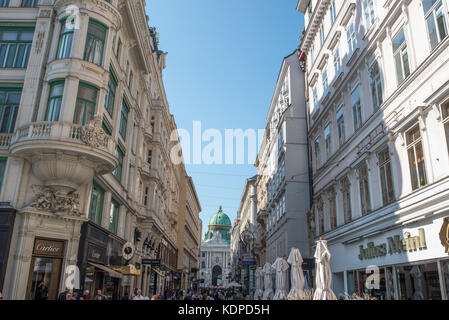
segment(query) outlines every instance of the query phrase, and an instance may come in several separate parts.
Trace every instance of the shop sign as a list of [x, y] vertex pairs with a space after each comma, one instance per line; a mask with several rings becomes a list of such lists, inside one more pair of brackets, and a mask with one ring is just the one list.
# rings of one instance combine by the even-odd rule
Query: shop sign
[[376, 245], [372, 242], [368, 243], [365, 249], [363, 245], [359, 246], [360, 252], [358, 256], [359, 260], [364, 260], [373, 259], [379, 257], [383, 257], [387, 255], [387, 253], [391, 255], [395, 254], [399, 254], [407, 252], [412, 252], [418, 250], [426, 249], [427, 247], [424, 229], [420, 228], [418, 231], [418, 236], [411, 237], [410, 232], [404, 232], [404, 238], [402, 238], [398, 235], [391, 237], [387, 238], [387, 243]]
[[88, 254], [88, 260], [101, 263], [101, 264], [105, 264], [106, 260], [106, 250], [103, 248], [98, 247], [91, 244], [88, 244], [88, 251], [87, 256]]
[[441, 243], [445, 248], [445, 252], [448, 253], [449, 253], [449, 218], [445, 218], [440, 232], [440, 239]]
[[52, 257], [62, 258], [64, 254], [64, 241], [58, 241], [42, 239], [36, 239], [34, 245], [33, 254], [36, 255]]
[[141, 263], [144, 265], [160, 265], [160, 259], [142, 259]]

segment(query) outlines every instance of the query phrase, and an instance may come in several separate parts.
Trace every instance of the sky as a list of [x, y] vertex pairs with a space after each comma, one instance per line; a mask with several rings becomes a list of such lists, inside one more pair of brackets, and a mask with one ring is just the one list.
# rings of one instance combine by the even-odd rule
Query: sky
[[[187, 172], [193, 179], [202, 209], [200, 216], [203, 222], [203, 239], [210, 218], [217, 211], [220, 205], [234, 224], [246, 179], [258, 174], [254, 164], [255, 157], [251, 157], [246, 153], [244, 164], [224, 164], [224, 153], [223, 164], [193, 164], [193, 133], [194, 121], [201, 121], [202, 132], [208, 129], [218, 129], [225, 138], [225, 129], [250, 129], [257, 130], [266, 128], [266, 119], [283, 58], [289, 55], [297, 48], [303, 25], [302, 15], [295, 10], [298, 0], [147, 0], [147, 12], [150, 26], [155, 26], [159, 34], [159, 49], [168, 53], [163, 78], [170, 110], [174, 116], [178, 129], [184, 129], [191, 134], [190, 139], [183, 140], [184, 146], [188, 146], [185, 141], [191, 141], [189, 151], [183, 147], [183, 154], [190, 159], [191, 164], [186, 165]], [[203, 151], [210, 142], [204, 141], [201, 146]], [[245, 144], [246, 151], [249, 144]]]

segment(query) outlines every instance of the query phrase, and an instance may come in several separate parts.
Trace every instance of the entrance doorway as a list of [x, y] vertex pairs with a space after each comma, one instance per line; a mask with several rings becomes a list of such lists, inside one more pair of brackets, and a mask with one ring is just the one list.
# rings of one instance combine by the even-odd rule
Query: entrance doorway
[[213, 267], [212, 272], [212, 284], [213, 286], [217, 286], [219, 281], [221, 282], [222, 276], [222, 268], [219, 266], [217, 265]]

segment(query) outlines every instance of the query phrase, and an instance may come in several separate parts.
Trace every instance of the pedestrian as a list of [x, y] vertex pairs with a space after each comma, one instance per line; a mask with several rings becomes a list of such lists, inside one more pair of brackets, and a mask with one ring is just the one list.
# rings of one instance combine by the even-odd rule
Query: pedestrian
[[136, 296], [132, 299], [135, 300], [145, 300], [145, 298], [146, 297], [142, 296], [142, 291], [139, 289], [138, 288]]
[[100, 289], [97, 290], [97, 294], [94, 299], [95, 300], [107, 300], [105, 296], [102, 294], [102, 290]]
[[151, 300], [162, 300], [161, 296], [156, 294], [157, 295], [153, 295], [151, 298]]
[[70, 292], [65, 295], [65, 300], [71, 300], [69, 301], [73, 300], [72, 295]]
[[66, 300], [66, 298], [67, 294], [71, 294], [71, 290], [70, 288], [66, 288], [65, 291], [61, 292], [58, 297], [58, 300]]
[[3, 296], [1, 292], [0, 293], [0, 300], [3, 300]]
[[73, 295], [72, 300], [78, 300], [76, 301], [80, 300], [80, 297], [78, 292], [74, 292]]
[[82, 298], [84, 299], [82, 300], [90, 300], [90, 294], [89, 290], [85, 290]]
[[36, 289], [35, 296], [35, 300], [48, 300], [48, 289], [45, 284], [44, 282], [41, 282]]
[[126, 290], [124, 294], [121, 299], [121, 300], [125, 301], [126, 300], [130, 300], [130, 297], [128, 292]]

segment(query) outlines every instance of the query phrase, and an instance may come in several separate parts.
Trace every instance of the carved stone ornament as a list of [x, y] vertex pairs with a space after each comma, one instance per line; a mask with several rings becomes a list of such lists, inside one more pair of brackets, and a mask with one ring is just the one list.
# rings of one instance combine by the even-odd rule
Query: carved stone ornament
[[79, 194], [75, 191], [64, 192], [58, 191], [51, 187], [41, 186], [37, 185], [33, 185], [32, 187], [35, 194], [35, 197], [33, 201], [30, 206], [37, 209], [50, 212], [58, 216], [64, 215], [73, 216], [80, 216], [81, 212], [79, 211], [80, 205]]
[[106, 148], [109, 140], [109, 136], [105, 132], [102, 127], [102, 122], [101, 118], [97, 117], [81, 128], [81, 140], [88, 145], [94, 148], [99, 148], [101, 147]]

